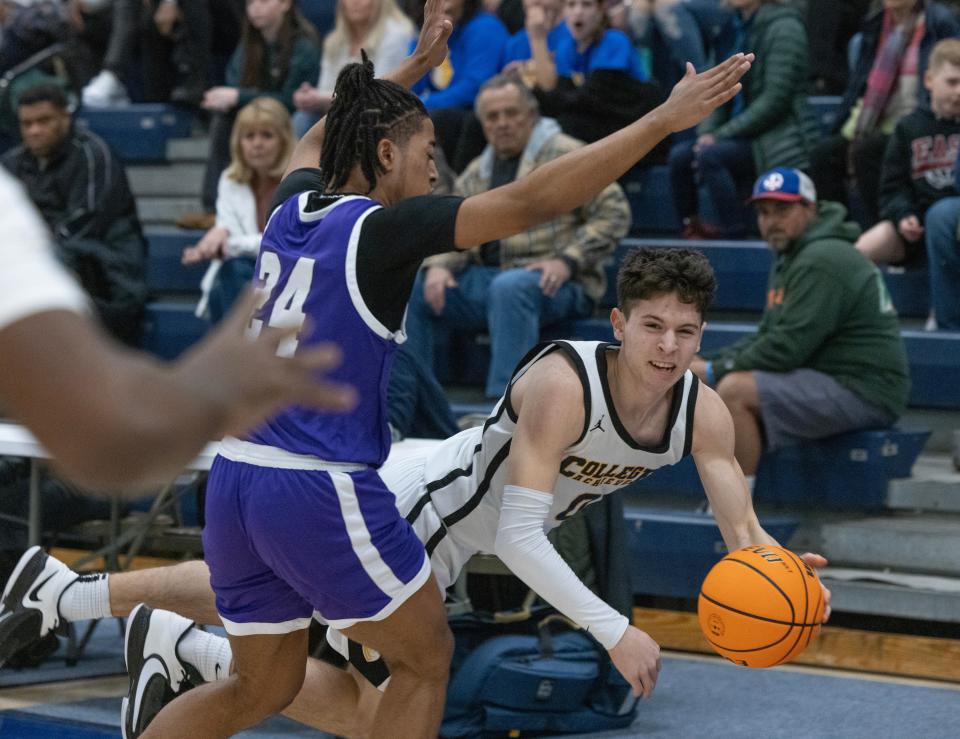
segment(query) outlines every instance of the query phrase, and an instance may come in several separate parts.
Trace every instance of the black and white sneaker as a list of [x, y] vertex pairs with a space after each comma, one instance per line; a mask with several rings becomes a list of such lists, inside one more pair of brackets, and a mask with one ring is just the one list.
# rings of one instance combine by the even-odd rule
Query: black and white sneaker
[[21, 557], [6, 584], [0, 604], [0, 666], [6, 663], [11, 656], [41, 639], [59, 626], [61, 619], [59, 611], [60, 598], [67, 587], [78, 579], [79, 575], [57, 559], [48, 555], [37, 545], [27, 550]]
[[121, 722], [124, 739], [138, 738], [162, 708], [179, 694], [203, 682], [198, 672], [190, 665], [181, 661], [176, 648], [195, 623], [173, 612], [152, 609], [141, 603], [129, 615], [125, 639], [125, 658], [130, 680], [128, 694], [122, 701]]

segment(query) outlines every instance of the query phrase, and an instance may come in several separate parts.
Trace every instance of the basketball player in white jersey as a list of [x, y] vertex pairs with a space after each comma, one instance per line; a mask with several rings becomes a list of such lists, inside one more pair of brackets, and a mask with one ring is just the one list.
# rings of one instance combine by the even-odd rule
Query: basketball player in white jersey
[[[596, 342], [551, 342], [531, 352], [483, 427], [465, 431], [441, 443], [426, 459], [415, 457], [386, 465], [380, 472], [430, 556], [433, 573], [441, 590], [451, 585], [468, 559], [477, 552], [495, 552], [527, 585], [598, 639], [637, 694], [651, 695], [660, 669], [658, 644], [586, 588], [554, 550], [544, 534], [590, 503], [692, 453], [727, 548], [776, 543], [760, 526], [733, 451], [732, 420], [716, 393], [700, 383], [688, 367], [699, 346], [704, 314], [714, 290], [712, 269], [699, 251], [637, 250], [624, 261], [618, 280], [619, 306], [610, 316], [619, 346]], [[192, 620], [142, 605], [134, 610], [128, 630], [127, 657], [132, 687], [123, 725], [145, 727], [154, 713], [188, 684], [225, 677], [232, 657], [226, 640], [193, 628]], [[218, 622], [203, 563], [190, 563], [169, 568], [113, 575], [108, 579], [82, 580], [60, 564], [66, 586], [46, 608], [58, 619], [127, 614], [139, 598], [155, 606], [175, 606], [199, 622]], [[364, 678], [355, 683], [345, 672], [311, 659], [303, 688], [284, 714], [321, 729], [347, 736], [364, 735], [377, 697], [372, 685], [382, 686], [387, 673], [381, 661], [368, 662], [333, 629], [327, 639]], [[159, 653], [170, 674], [137, 674], [149, 654]], [[827, 564], [823, 557], [807, 553], [803, 559], [814, 568]]]
[[225, 324], [176, 363], [164, 363], [114, 343], [96, 323], [84, 292], [55, 261], [47, 230], [16, 180], [0, 169], [0, 202], [5, 204], [0, 229], [0, 411], [26, 425], [54, 457], [56, 467], [73, 481], [92, 489], [131, 492], [156, 483], [167, 483], [212, 439], [253, 427], [285, 406], [296, 403], [342, 411], [352, 406], [352, 390], [318, 382], [318, 371], [334, 368], [340, 352], [329, 345], [312, 353], [284, 359], [276, 355], [277, 345], [293, 331], [274, 334], [252, 344], [242, 336], [253, 306], [250, 299]]

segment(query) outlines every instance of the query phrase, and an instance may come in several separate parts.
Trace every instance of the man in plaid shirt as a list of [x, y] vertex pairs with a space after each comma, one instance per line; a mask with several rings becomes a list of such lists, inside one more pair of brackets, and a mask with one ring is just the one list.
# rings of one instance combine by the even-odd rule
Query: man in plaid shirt
[[[607, 288], [603, 268], [632, 223], [629, 205], [620, 185], [611, 184], [589, 203], [554, 220], [514, 236], [485, 244], [473, 250], [435, 256], [426, 261], [411, 296], [406, 325], [410, 349], [432, 366], [435, 329], [441, 326], [470, 331], [489, 331], [491, 346], [491, 361], [484, 393], [492, 399], [501, 396], [518, 361], [539, 340], [540, 326], [590, 315]], [[484, 152], [468, 166], [455, 182], [454, 194], [470, 196], [512, 181], [583, 144], [562, 132], [554, 119], [540, 117], [536, 98], [518, 79], [501, 74], [485, 83], [477, 97], [476, 107], [488, 144]]]

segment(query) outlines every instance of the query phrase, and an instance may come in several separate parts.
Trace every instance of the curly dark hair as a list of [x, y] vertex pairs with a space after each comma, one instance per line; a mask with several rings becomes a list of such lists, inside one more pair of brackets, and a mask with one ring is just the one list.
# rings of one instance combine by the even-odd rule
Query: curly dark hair
[[701, 251], [685, 248], [638, 248], [628, 253], [618, 270], [617, 284], [618, 306], [628, 317], [633, 301], [642, 300], [666, 293], [676, 293], [681, 302], [695, 305], [703, 319], [712, 302], [716, 287], [715, 275], [709, 261]]
[[355, 166], [359, 164], [371, 191], [376, 186], [377, 176], [385, 171], [377, 154], [377, 144], [386, 137], [401, 146], [414, 134], [418, 132], [428, 114], [423, 104], [417, 96], [399, 85], [390, 81], [374, 78], [374, 65], [362, 50], [362, 62], [347, 65], [340, 71], [336, 82], [333, 101], [326, 118], [325, 131], [320, 166], [326, 192], [333, 192], [344, 186]]

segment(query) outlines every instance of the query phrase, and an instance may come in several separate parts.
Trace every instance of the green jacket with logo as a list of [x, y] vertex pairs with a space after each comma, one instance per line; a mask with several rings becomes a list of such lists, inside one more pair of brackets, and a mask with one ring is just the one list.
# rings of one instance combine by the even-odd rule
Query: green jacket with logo
[[712, 133], [719, 139], [742, 139], [751, 141], [755, 169], [759, 173], [776, 166], [806, 168], [809, 164], [809, 151], [819, 138], [817, 123], [808, 102], [806, 89], [809, 65], [807, 35], [803, 16], [794, 8], [767, 3], [758, 8], [748, 37], [746, 49], [757, 54], [753, 65], [742, 81], [746, 106], [736, 117], [731, 117], [733, 101], [722, 106], [700, 125], [698, 133]]
[[806, 231], [781, 254], [777, 255], [769, 276], [767, 305], [756, 333], [707, 357], [713, 360], [717, 381], [729, 372], [756, 370], [786, 372], [807, 367], [831, 376], [862, 399], [899, 417], [905, 407], [909, 392], [907, 361], [896, 312], [879, 269], [852, 246], [860, 227], [845, 221], [846, 210], [837, 203], [822, 202]]

